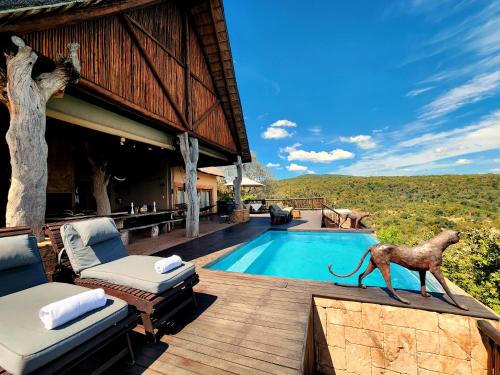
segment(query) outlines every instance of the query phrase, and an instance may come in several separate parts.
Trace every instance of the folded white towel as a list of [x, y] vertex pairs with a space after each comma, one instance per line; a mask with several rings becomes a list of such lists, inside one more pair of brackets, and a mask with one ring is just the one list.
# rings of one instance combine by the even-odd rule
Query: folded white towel
[[170, 271], [180, 266], [182, 266], [182, 259], [177, 255], [172, 255], [172, 256], [165, 258], [162, 259], [156, 262], [155, 261], [154, 267], [156, 272], [162, 274], [160, 273], [165, 273]]
[[46, 329], [53, 329], [90, 311], [101, 307], [105, 305], [107, 300], [105, 293], [103, 289], [93, 289], [52, 303], [41, 308], [39, 312], [39, 316], [43, 323]]

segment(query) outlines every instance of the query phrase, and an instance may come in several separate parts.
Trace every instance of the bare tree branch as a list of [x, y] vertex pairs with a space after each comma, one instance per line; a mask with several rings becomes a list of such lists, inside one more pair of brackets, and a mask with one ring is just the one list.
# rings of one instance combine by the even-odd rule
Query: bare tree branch
[[64, 90], [68, 83], [73, 82], [77, 82], [80, 76], [81, 65], [77, 55], [77, 52], [79, 48], [79, 44], [75, 43], [70, 43], [67, 48], [68, 50], [68, 57], [59, 57], [56, 63], [56, 67], [54, 71], [40, 74], [35, 80], [40, 90], [46, 101], [47, 101], [55, 94]]

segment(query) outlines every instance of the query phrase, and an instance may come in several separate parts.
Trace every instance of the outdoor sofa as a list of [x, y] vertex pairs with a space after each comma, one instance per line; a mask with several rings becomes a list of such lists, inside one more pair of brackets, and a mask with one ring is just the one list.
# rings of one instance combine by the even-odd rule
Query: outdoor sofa
[[276, 204], [271, 204], [269, 210], [272, 224], [282, 224], [290, 222], [292, 219], [292, 212], [294, 208], [292, 207], [281, 207], [280, 205]]
[[113, 355], [93, 373], [101, 371], [129, 353], [133, 362], [133, 354], [128, 333], [136, 326], [137, 315], [129, 310], [126, 302], [114, 297], [107, 296], [106, 306], [89, 312], [54, 329], [47, 330], [38, 315], [41, 308], [54, 302], [89, 290], [80, 286], [56, 282], [48, 283], [34, 236], [29, 233], [29, 228], [7, 228], [0, 231], [0, 374], [25, 374], [29, 373], [48, 374], [71, 372], [76, 366], [102, 348], [114, 347], [119, 340], [123, 342], [123, 347], [117, 354]]
[[182, 266], [164, 274], [157, 274], [154, 268], [154, 263], [162, 258], [151, 256], [129, 255], [120, 238], [120, 234], [111, 218], [104, 217], [95, 219], [62, 223], [52, 223], [46, 225], [46, 232], [51, 240], [53, 250], [58, 254], [59, 270], [63, 276], [69, 274], [76, 285], [92, 288], [103, 288], [107, 294], [123, 299], [136, 310], [140, 317], [145, 332], [151, 341], [156, 341], [157, 329], [171, 318], [177, 312], [191, 304], [196, 307], [196, 299], [193, 288], [199, 281], [194, 265], [185, 261]]

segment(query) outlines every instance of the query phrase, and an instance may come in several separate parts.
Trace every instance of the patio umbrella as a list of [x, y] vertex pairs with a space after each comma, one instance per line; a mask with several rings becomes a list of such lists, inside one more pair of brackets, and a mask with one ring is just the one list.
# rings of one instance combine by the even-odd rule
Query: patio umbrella
[[[264, 186], [264, 184], [258, 182], [247, 177], [244, 177], [242, 178], [241, 187], [257, 187]], [[227, 183], [226, 182], [225, 186], [233, 186], [233, 181], [231, 181]]]

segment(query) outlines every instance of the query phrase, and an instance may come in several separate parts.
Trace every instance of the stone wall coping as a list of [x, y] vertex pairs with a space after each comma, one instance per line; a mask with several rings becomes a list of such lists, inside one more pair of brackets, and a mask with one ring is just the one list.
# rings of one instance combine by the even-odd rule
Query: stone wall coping
[[431, 292], [432, 297], [428, 298], [422, 297], [419, 292], [413, 291], [398, 290], [398, 293], [404, 298], [410, 300], [411, 304], [407, 306], [393, 298], [385, 288], [375, 287], [369, 287], [362, 289], [355, 286], [345, 286], [331, 285], [331, 287], [326, 287], [322, 288], [321, 292], [313, 292], [312, 297], [328, 298], [338, 300], [368, 303], [391, 306], [402, 308], [422, 310], [426, 311], [451, 314], [498, 321], [500, 316], [468, 294], [457, 294], [456, 299], [461, 303], [469, 307], [469, 311], [460, 309], [454, 305], [452, 301], [444, 294], [441, 293]]

